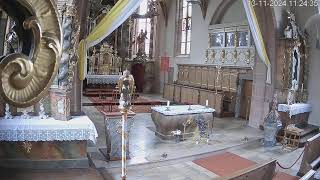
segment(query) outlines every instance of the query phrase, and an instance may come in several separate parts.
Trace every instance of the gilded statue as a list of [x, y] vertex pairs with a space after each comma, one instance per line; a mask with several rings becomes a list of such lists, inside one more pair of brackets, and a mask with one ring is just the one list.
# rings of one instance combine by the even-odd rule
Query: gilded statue
[[18, 107], [26, 107], [34, 105], [46, 95], [50, 86], [55, 78], [59, 67], [59, 61], [62, 49], [61, 46], [62, 39], [61, 30], [55, 0], [20, 0], [16, 1], [6, 0], [0, 0], [0, 8], [14, 20], [16, 24], [17, 34], [22, 47], [19, 51], [5, 56], [0, 63], [0, 94], [3, 100], [9, 104]]
[[119, 108], [122, 111], [126, 111], [130, 110], [131, 106], [131, 98], [134, 92], [134, 84], [135, 84], [133, 76], [132, 76], [128, 70], [126, 70], [123, 72], [123, 76], [121, 76], [118, 82], [119, 92], [120, 93]]

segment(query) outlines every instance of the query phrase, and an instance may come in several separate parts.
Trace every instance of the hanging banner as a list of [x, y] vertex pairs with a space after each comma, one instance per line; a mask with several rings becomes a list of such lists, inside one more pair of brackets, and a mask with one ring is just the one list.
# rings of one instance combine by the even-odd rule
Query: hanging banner
[[242, 0], [247, 17], [250, 28], [254, 41], [259, 58], [262, 60], [267, 67], [267, 78], [266, 82], [269, 84], [271, 84], [271, 64], [268, 56], [266, 50], [262, 35], [257, 17], [253, 6], [252, 5], [251, 0]]
[[87, 50], [91, 47], [95, 46], [108, 36], [133, 14], [140, 5], [142, 1], [143, 0], [119, 0], [115, 5], [91, 32], [86, 39], [85, 39], [80, 42], [78, 51], [79, 57], [78, 67], [79, 69], [79, 78], [80, 80], [84, 80], [86, 76], [87, 70]]
[[161, 62], [160, 71], [168, 72], [169, 70], [169, 57], [165, 56], [161, 57]]

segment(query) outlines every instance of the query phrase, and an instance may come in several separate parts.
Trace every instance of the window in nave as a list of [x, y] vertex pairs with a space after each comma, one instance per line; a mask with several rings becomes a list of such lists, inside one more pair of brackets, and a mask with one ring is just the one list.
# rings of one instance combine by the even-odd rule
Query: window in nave
[[[150, 45], [151, 23], [151, 18], [149, 17], [143, 17], [145, 18], [140, 18], [136, 21], [138, 21], [137, 34], [138, 32], [137, 37], [142, 30], [146, 35], [145, 40], [145, 51], [146, 55], [149, 55], [150, 49]], [[146, 14], [148, 11], [148, 1], [150, 0], [143, 0], [139, 8], [139, 14], [142, 15]]]
[[192, 7], [191, 3], [188, 3], [187, 0], [178, 0], [177, 9], [177, 18], [178, 16], [177, 23], [177, 54], [180, 55], [188, 55], [190, 54], [191, 44], [191, 28], [192, 22], [191, 24], [192, 11]]

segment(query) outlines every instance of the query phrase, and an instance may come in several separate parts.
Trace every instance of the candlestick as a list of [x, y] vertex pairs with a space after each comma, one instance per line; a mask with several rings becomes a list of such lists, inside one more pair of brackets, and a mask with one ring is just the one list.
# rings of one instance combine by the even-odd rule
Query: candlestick
[[206, 107], [208, 107], [208, 100], [206, 100]]
[[167, 101], [167, 107], [171, 106], [170, 105], [170, 101]]

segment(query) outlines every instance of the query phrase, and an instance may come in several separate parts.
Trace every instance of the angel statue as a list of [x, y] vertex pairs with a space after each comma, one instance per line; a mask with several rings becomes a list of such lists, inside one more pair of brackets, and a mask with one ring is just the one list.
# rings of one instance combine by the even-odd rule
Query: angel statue
[[131, 97], [133, 93], [134, 89], [134, 79], [133, 77], [128, 70], [126, 70], [123, 72], [123, 76], [121, 76], [118, 82], [119, 91], [120, 95], [119, 105], [119, 109], [123, 111], [128, 111], [131, 107]]

